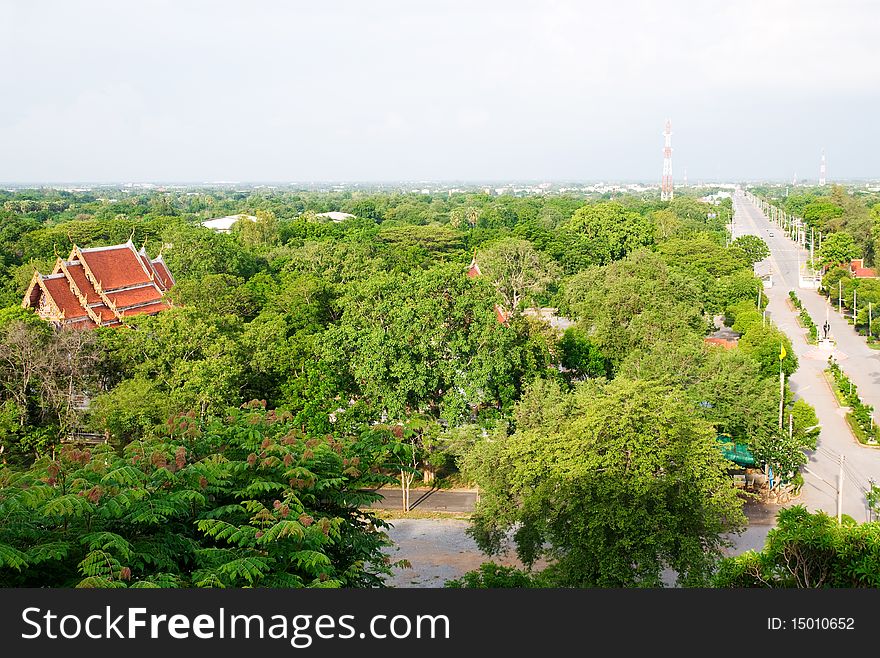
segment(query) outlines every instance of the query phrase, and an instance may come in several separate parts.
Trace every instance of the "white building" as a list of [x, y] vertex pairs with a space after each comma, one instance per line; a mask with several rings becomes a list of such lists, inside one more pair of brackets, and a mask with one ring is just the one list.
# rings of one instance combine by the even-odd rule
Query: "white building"
[[327, 218], [333, 221], [338, 223], [355, 217], [355, 215], [348, 213], [336, 211], [329, 211], [331, 212], [320, 213], [315, 216], [321, 218]]
[[237, 215], [233, 215], [215, 218], [201, 222], [201, 226], [223, 233], [230, 233], [234, 224], [243, 219], [246, 219], [252, 222], [257, 221], [257, 217], [250, 215], [241, 214]]

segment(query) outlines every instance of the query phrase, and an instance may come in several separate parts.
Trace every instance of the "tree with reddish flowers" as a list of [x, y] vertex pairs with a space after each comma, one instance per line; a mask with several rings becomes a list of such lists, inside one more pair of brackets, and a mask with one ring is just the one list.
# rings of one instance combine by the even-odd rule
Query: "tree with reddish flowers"
[[68, 446], [36, 462], [26, 472], [0, 467], [0, 586], [151, 587], [341, 587], [378, 586], [391, 568], [381, 549], [388, 544], [384, 521], [361, 508], [379, 497], [369, 491], [391, 479], [382, 475], [389, 446], [369, 436], [361, 438], [304, 435], [285, 411], [267, 411], [260, 401], [229, 411], [226, 417], [200, 421], [194, 413], [173, 418], [160, 438], [131, 441], [120, 454], [107, 444], [84, 450]]

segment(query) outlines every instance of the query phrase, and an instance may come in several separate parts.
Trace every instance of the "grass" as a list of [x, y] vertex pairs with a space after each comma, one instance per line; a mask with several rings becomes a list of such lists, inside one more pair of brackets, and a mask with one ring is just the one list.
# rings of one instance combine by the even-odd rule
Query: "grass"
[[852, 408], [848, 403], [842, 391], [840, 391], [834, 379], [829, 370], [824, 370], [823, 374], [833, 393], [838, 403], [842, 408], [849, 409], [845, 416], [845, 419], [850, 429], [852, 434], [860, 444], [870, 447], [877, 446], [876, 442], [873, 443], [868, 441], [868, 436], [865, 431], [855, 419]]
[[833, 393], [839, 405], [839, 406], [848, 408], [848, 405], [846, 401], [844, 396], [837, 387], [833, 377], [829, 374], [828, 370], [823, 371], [823, 375], [825, 379]]
[[[463, 477], [461, 473], [457, 471], [437, 477], [432, 484], [436, 489], [470, 489], [475, 488], [475, 484]], [[421, 482], [418, 486], [431, 486]]]
[[807, 343], [813, 345], [817, 345], [817, 339], [813, 339], [812, 335], [810, 331], [810, 327], [806, 325], [802, 320], [800, 315], [797, 315], [796, 318], [798, 325], [808, 331], [804, 337]]
[[853, 434], [861, 444], [868, 446], [878, 445], [875, 443], [870, 443], [867, 436], [859, 424], [854, 420], [852, 412], [846, 414], [846, 420]]

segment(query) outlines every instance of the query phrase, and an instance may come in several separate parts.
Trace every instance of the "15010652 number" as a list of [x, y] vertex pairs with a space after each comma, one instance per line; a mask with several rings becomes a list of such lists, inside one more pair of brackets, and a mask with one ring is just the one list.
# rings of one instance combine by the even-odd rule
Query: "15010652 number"
[[791, 627], [792, 630], [854, 630], [854, 618], [848, 617], [796, 617], [790, 619]]

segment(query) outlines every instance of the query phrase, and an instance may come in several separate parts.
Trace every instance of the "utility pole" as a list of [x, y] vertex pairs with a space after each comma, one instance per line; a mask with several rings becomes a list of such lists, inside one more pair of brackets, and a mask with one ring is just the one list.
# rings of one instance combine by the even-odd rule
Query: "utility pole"
[[856, 325], [856, 318], [857, 320], [856, 311], [856, 290], [854, 287], [853, 294], [853, 298], [854, 302], [853, 307], [853, 322], [854, 328]]
[[782, 430], [783, 428], [784, 396], [784, 372], [782, 367], [782, 363], [783, 359], [780, 353], [780, 393], [779, 416], [779, 429]]
[[840, 525], [842, 519], [842, 505], [843, 491], [844, 465], [845, 457], [842, 453], [839, 457], [839, 469], [837, 491], [837, 520]]
[[814, 268], [814, 236], [813, 229], [811, 226], [810, 241], [810, 267], [812, 271]]
[[868, 333], [868, 337], [872, 339], [872, 302], [869, 301], [869, 316]]
[[842, 316], [842, 279], [840, 279], [839, 282], [839, 312]]
[[789, 440], [791, 441], [793, 437], [793, 415], [789, 413]]

